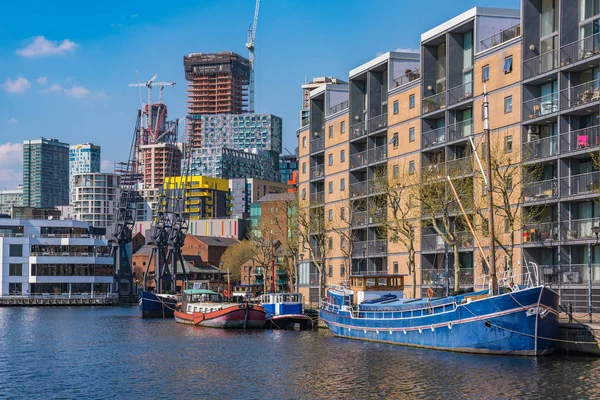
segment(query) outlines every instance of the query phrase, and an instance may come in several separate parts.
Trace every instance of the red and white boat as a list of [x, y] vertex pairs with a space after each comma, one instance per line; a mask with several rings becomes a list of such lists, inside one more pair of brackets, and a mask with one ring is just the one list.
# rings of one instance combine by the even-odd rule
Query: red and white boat
[[264, 327], [266, 319], [266, 312], [261, 306], [244, 303], [223, 303], [221, 295], [210, 290], [202, 289], [190, 289], [184, 290], [183, 298], [180, 311], [175, 311], [174, 315], [176, 322], [185, 324], [216, 328], [239, 329], [249, 328], [250, 329], [260, 329]]

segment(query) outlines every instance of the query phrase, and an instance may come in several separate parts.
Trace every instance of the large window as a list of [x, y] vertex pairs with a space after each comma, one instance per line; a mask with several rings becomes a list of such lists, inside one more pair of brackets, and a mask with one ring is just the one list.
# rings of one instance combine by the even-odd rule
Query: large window
[[437, 59], [436, 82], [436, 92], [439, 93], [444, 92], [446, 89], [446, 44], [442, 42], [437, 48]]
[[579, 20], [582, 21], [589, 19], [595, 16], [600, 14], [600, 0], [579, 0]]
[[22, 276], [22, 264], [11, 264], [13, 263], [9, 264], [9, 276]]
[[9, 256], [14, 257], [22, 257], [22, 245], [16, 244], [10, 244], [9, 251]]
[[550, 35], [556, 31], [558, 26], [558, 13], [556, 12], [557, 8], [554, 0], [542, 0], [541, 9], [540, 37], [544, 37]]

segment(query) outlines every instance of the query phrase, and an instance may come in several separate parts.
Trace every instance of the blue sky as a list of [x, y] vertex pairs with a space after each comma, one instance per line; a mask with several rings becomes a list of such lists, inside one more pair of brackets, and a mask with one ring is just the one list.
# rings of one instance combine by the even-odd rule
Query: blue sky
[[[145, 81], [157, 73], [160, 81], [175, 81], [178, 85], [164, 90], [170, 117], [184, 117], [186, 104], [183, 56], [189, 53], [229, 50], [248, 56], [245, 45], [247, 29], [253, 18], [254, 0], [205, 1], [110, 0], [96, 1], [12, 1], [3, 3], [3, 22], [0, 26], [0, 188], [11, 188], [21, 182], [20, 142], [41, 136], [55, 138], [70, 143], [91, 142], [101, 145], [104, 164], [126, 159], [139, 103], [138, 90], [127, 85], [136, 81], [136, 69]], [[440, 0], [420, 1], [346, 0], [311, 1], [262, 0], [256, 42], [256, 108], [258, 112], [275, 114], [283, 118], [284, 146], [293, 152], [296, 145], [295, 131], [298, 126], [302, 82], [315, 76], [334, 76], [346, 79], [349, 70], [388, 50], [418, 48], [421, 33], [475, 6], [519, 7], [519, 0]]]

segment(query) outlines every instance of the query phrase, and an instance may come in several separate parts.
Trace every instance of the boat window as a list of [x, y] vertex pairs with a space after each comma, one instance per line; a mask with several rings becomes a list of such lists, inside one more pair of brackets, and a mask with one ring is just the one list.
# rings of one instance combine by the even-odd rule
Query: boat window
[[367, 287], [371, 287], [376, 285], [376, 280], [373, 278], [368, 278], [366, 284]]
[[293, 295], [291, 296], [290, 297], [290, 301], [293, 302], [298, 302], [298, 297], [297, 295]]
[[387, 278], [379, 278], [378, 286], [387, 286]]

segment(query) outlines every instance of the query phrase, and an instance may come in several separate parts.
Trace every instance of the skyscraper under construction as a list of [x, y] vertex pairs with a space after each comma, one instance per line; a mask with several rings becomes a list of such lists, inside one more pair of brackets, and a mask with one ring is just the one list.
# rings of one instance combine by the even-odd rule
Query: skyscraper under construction
[[189, 130], [193, 147], [202, 147], [200, 132], [201, 128], [200, 116], [208, 114], [239, 114], [247, 112], [248, 102], [248, 87], [250, 75], [250, 63], [248, 59], [229, 51], [214, 53], [194, 53], [184, 57], [185, 78], [188, 82], [188, 109], [189, 121], [191, 125]]

